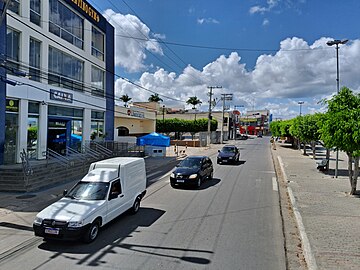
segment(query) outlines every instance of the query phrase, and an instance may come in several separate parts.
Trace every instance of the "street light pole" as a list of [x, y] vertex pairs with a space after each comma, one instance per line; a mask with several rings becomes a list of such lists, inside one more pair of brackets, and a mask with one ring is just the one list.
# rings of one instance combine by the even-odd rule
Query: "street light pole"
[[[337, 81], [337, 93], [338, 95], [340, 90], [339, 81], [339, 56], [338, 52], [339, 48], [339, 44], [345, 44], [349, 41], [345, 39], [346, 40], [335, 40], [329, 41], [326, 43], [328, 46], [332, 46], [335, 45], [336, 51], [337, 70], [336, 83]], [[338, 165], [339, 155], [339, 151], [337, 148], [336, 155], [336, 159], [335, 174], [335, 178], [339, 177], [338, 176]]]
[[298, 103], [300, 107], [299, 112], [300, 117], [302, 115], [301, 110], [302, 104], [304, 104], [304, 101], [299, 101]]
[[213, 92], [211, 91], [215, 88], [222, 88], [222, 86], [209, 86], [207, 87], [209, 90], [209, 105], [208, 118], [208, 122], [207, 139], [207, 146], [210, 146], [211, 140], [210, 136], [211, 128], [211, 116], [212, 102], [212, 98]]
[[162, 109], [163, 119], [163, 123], [164, 121], [164, 115], [165, 109], [165, 105], [161, 106], [163, 107]]

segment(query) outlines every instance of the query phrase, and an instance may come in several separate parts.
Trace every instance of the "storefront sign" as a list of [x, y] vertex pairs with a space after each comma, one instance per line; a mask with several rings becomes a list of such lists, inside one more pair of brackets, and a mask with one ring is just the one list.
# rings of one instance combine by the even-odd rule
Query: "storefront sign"
[[137, 117], [140, 118], [145, 118], [144, 113], [142, 112], [131, 110], [129, 109], [127, 112], [128, 115], [131, 116]]
[[90, 17], [97, 23], [100, 21], [100, 17], [99, 15], [86, 1], [82, 0], [70, 0], [75, 4], [84, 12]]
[[52, 89], [50, 89], [50, 98], [51, 100], [55, 100], [64, 102], [71, 103], [73, 102], [73, 95], [72, 93], [68, 93]]
[[17, 100], [10, 99], [6, 99], [6, 111], [9, 112], [18, 112], [19, 110], [19, 101]]

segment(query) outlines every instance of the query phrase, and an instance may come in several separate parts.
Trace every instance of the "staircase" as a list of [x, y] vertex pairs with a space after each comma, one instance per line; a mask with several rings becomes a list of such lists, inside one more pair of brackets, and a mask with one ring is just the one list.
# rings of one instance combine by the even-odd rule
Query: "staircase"
[[3, 165], [0, 166], [0, 191], [13, 192], [29, 192], [39, 190], [43, 188], [49, 187], [73, 180], [80, 179], [86, 174], [91, 163], [100, 160], [110, 158], [116, 156], [144, 156], [143, 149], [138, 149], [135, 152], [132, 148], [122, 152], [121, 153], [108, 148], [103, 145], [93, 142], [84, 144], [81, 153], [71, 148], [66, 148], [66, 155], [61, 155], [49, 149], [47, 151], [45, 160], [27, 160], [25, 151], [23, 157], [23, 164]]

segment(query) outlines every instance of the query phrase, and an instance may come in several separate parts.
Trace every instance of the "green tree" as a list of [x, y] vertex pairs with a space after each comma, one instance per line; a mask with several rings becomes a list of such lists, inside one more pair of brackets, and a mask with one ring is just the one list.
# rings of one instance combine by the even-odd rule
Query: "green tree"
[[148, 99], [149, 102], [161, 102], [164, 100], [160, 98], [159, 95], [160, 94], [154, 93], [156, 94], [152, 94]]
[[[202, 104], [202, 101], [201, 101], [195, 96], [191, 97], [186, 101], [187, 104], [191, 104], [192, 105], [192, 109], [196, 110], [194, 109], [196, 109], [196, 105]], [[196, 112], [195, 114], [195, 121], [196, 119]]]
[[127, 94], [123, 94], [125, 95], [122, 95], [119, 99], [124, 102], [124, 107], [127, 107], [128, 102], [133, 98], [130, 98]]
[[[350, 194], [352, 195], [356, 193], [357, 183], [357, 179], [359, 172], [360, 141], [360, 94], [354, 94], [348, 87], [343, 87], [339, 93], [327, 101], [328, 106], [328, 110], [324, 116], [320, 131], [321, 131], [321, 138], [327, 147], [334, 147], [337, 149], [346, 153], [348, 157], [348, 169], [351, 188]], [[354, 161], [354, 170], [352, 165]]]

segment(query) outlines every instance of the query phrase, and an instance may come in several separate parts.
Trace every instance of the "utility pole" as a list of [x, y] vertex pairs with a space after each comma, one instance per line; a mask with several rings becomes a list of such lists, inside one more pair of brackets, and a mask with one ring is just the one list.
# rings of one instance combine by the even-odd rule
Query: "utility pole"
[[233, 94], [221, 94], [222, 96], [222, 98], [221, 98], [223, 102], [222, 114], [222, 118], [221, 135], [221, 139], [220, 141], [222, 145], [224, 138], [223, 133], [224, 133], [223, 129], [224, 127], [224, 117], [225, 105], [225, 101], [228, 100], [232, 100]]
[[209, 146], [211, 141], [210, 137], [211, 125], [211, 117], [212, 97], [213, 93], [212, 90], [218, 88], [223, 88], [220, 86], [210, 86], [206, 87], [209, 89], [209, 104], [208, 119], [208, 123], [207, 140], [207, 145]]

